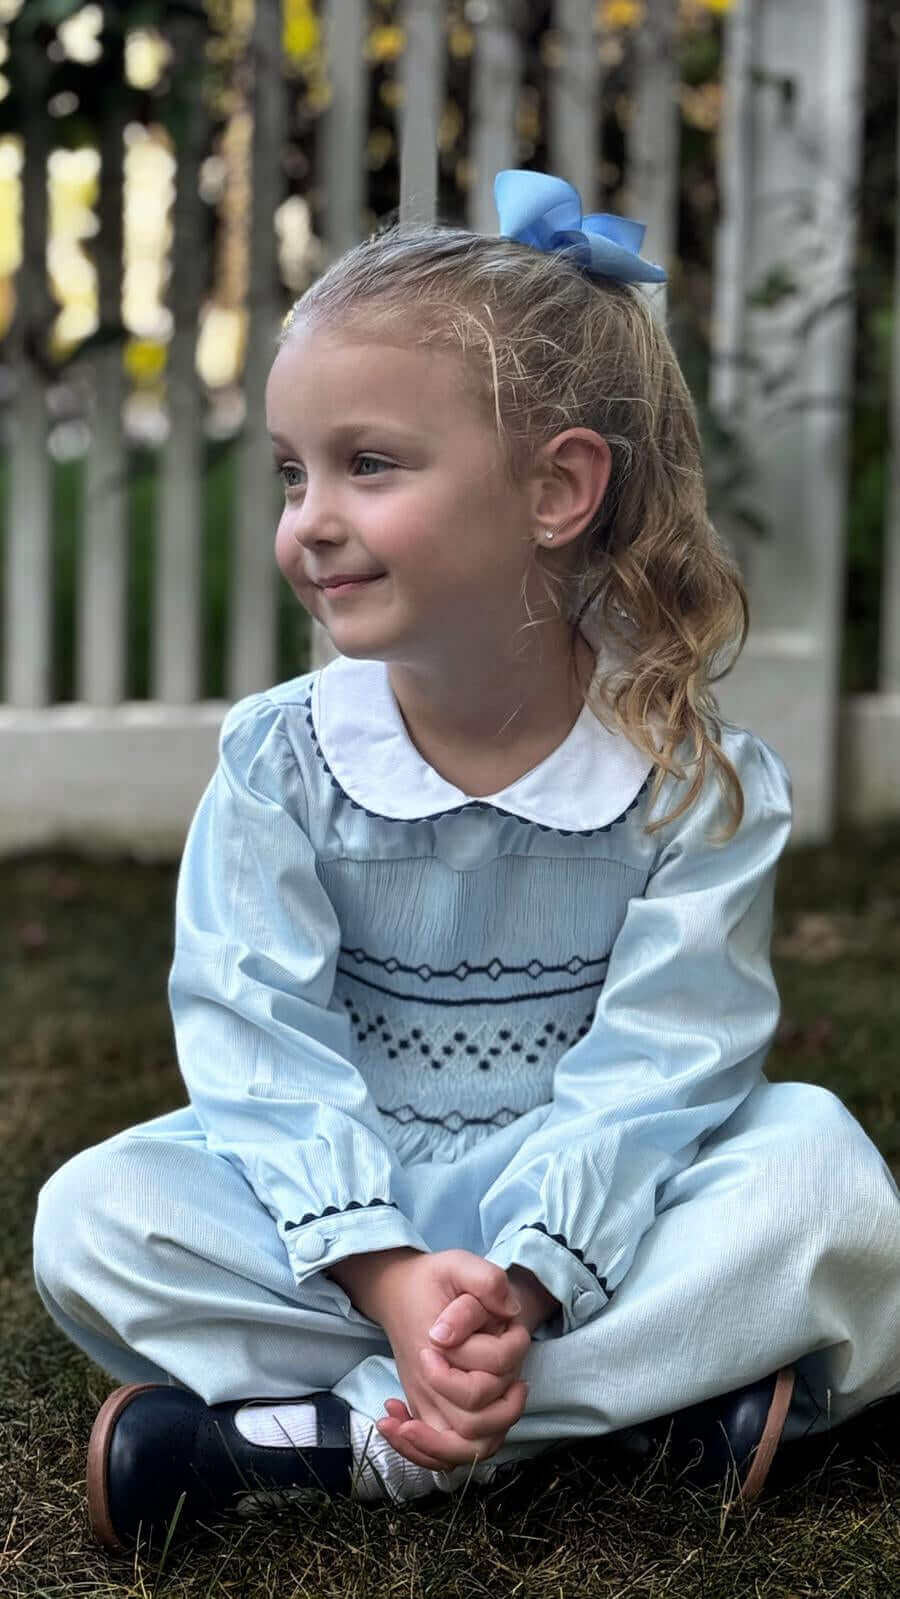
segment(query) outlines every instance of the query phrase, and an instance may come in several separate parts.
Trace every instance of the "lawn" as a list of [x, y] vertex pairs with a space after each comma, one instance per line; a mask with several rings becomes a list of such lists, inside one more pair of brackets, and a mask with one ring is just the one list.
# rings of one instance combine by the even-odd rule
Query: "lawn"
[[[504, 1486], [397, 1508], [327, 1500], [234, 1525], [221, 1519], [169, 1551], [162, 1570], [158, 1551], [108, 1557], [89, 1537], [84, 1494], [85, 1449], [95, 1413], [115, 1384], [67, 1341], [45, 1313], [32, 1284], [30, 1246], [36, 1194], [44, 1179], [71, 1155], [123, 1128], [185, 1102], [164, 992], [171, 954], [175, 869], [44, 854], [0, 863], [2, 1010], [3, 1131], [0, 1338], [0, 1595], [140, 1599], [163, 1594], [193, 1599], [318, 1599], [516, 1596], [520, 1599], [623, 1599], [627, 1595], [679, 1599], [885, 1598], [900, 1589], [900, 1399], [836, 1431], [753, 1508], [723, 1510], [720, 1494], [688, 1492], [660, 1456], [636, 1476], [604, 1440], [553, 1450]], [[774, 950], [784, 1014], [767, 1069], [771, 1079], [818, 1081], [841, 1095], [900, 1177], [900, 1099], [896, 1058], [900, 1021], [900, 828], [838, 838], [831, 848], [793, 851], [780, 868]]]

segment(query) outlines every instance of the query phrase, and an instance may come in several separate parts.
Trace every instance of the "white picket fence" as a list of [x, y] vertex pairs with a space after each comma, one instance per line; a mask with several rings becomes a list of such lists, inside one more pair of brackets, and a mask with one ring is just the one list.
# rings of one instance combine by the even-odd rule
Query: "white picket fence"
[[[839, 820], [863, 824], [900, 815], [900, 473], [896, 460], [886, 523], [880, 692], [841, 698], [839, 691], [853, 329], [852, 268], [862, 120], [863, 0], [737, 0], [728, 22], [714, 313], [716, 359], [711, 400], [754, 452], [754, 496], [770, 517], [774, 536], [759, 542], [724, 527], [745, 565], [753, 622], [743, 656], [718, 691], [724, 715], [756, 731], [786, 758], [795, 783], [795, 842], [826, 840]], [[202, 410], [192, 363], [203, 276], [202, 251], [190, 246], [205, 133], [199, 115], [179, 155], [175, 212], [171, 434], [162, 451], [151, 701], [125, 702], [124, 496], [108, 487], [124, 469], [125, 445], [118, 417], [119, 365], [115, 352], [99, 361], [100, 405], [87, 464], [90, 515], [79, 578], [77, 704], [49, 704], [51, 657], [46, 411], [40, 381], [23, 365], [10, 452], [11, 476], [5, 582], [5, 704], [0, 707], [0, 855], [53, 846], [174, 860], [215, 761], [218, 729], [230, 703], [275, 681], [276, 573], [270, 539], [259, 534], [277, 515], [264, 419], [264, 386], [282, 307], [272, 302], [276, 246], [271, 220], [283, 194], [278, 170], [285, 102], [272, 43], [280, 38], [279, 0], [257, 0], [254, 43], [261, 64], [254, 101], [249, 354], [244, 378], [248, 418], [240, 448], [226, 701], [202, 701], [199, 572]], [[635, 50], [634, 114], [628, 134], [628, 212], [648, 222], [644, 254], [670, 261], [675, 233], [679, 123], [672, 49], [675, 0], [649, 0]], [[327, 195], [326, 260], [362, 237], [369, 8], [364, 0], [333, 0], [322, 6], [333, 96], [318, 143], [322, 167], [314, 176]], [[465, 13], [475, 41], [466, 226], [497, 232], [492, 183], [497, 169], [520, 166], [516, 111], [524, 63], [514, 8], [497, 0], [470, 0]], [[548, 86], [549, 169], [576, 184], [587, 212], [606, 208], [600, 185], [599, 112], [605, 91], [594, 0], [556, 0], [552, 16], [558, 47]], [[445, 9], [439, 0], [410, 0], [397, 11], [406, 33], [399, 122], [401, 222], [431, 219], [437, 206], [437, 124], [443, 100]], [[26, 141], [23, 303], [41, 293], [46, 148]], [[101, 223], [115, 229], [114, 186], [120, 181], [122, 129], [107, 128]], [[795, 292], [766, 307], [751, 301], [752, 289], [775, 270], [795, 278]], [[296, 671], [323, 664], [335, 654], [325, 630], [314, 624], [312, 658]], [[893, 436], [900, 439], [900, 308], [893, 380]], [[119, 290], [111, 271], [100, 287], [107, 308]]]

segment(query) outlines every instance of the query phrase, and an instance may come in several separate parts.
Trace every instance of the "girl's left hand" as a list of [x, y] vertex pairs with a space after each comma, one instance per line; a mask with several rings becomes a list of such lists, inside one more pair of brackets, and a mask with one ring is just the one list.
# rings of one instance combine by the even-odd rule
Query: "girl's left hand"
[[[489, 1376], [494, 1375], [486, 1362], [492, 1362], [485, 1335], [503, 1334], [512, 1324], [523, 1324], [531, 1331], [531, 1323], [537, 1324], [540, 1317], [529, 1304], [516, 1316], [501, 1318], [488, 1311], [474, 1295], [467, 1292], [449, 1303], [440, 1316], [454, 1328], [454, 1336], [444, 1345], [432, 1339], [432, 1348], [422, 1351], [427, 1380], [436, 1392], [460, 1407], [476, 1413], [481, 1406], [472, 1404], [467, 1397], [472, 1385], [463, 1378], [463, 1373], [474, 1372]], [[435, 1471], [446, 1471], [460, 1464], [459, 1457], [448, 1458], [448, 1438], [412, 1414], [401, 1399], [386, 1400], [387, 1416], [375, 1423], [379, 1431], [397, 1451], [416, 1464]], [[521, 1357], [523, 1361], [528, 1347], [524, 1345]]]

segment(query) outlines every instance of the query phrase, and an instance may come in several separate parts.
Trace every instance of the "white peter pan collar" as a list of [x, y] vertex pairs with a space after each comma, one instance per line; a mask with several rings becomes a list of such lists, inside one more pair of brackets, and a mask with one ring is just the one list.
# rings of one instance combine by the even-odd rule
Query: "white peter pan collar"
[[603, 828], [620, 819], [637, 801], [654, 763], [623, 736], [606, 729], [586, 704], [566, 739], [536, 766], [507, 787], [489, 796], [470, 796], [444, 778], [427, 763], [410, 738], [389, 679], [387, 662], [337, 656], [314, 675], [310, 708], [315, 735], [331, 773], [349, 797], [370, 813], [401, 821], [431, 818], [469, 806], [489, 807], [554, 830], [582, 832]]

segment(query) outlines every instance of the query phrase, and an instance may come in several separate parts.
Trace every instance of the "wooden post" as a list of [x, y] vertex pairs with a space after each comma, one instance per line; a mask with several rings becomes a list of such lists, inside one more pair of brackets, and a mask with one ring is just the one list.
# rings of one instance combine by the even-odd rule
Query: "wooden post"
[[[789, 7], [772, 0], [754, 0], [758, 14], [752, 61], [746, 43], [732, 42], [728, 138], [737, 141], [742, 96], [750, 96], [753, 149], [724, 170], [717, 276], [732, 270], [736, 240], [743, 237], [746, 272], [742, 314], [732, 311], [730, 332], [740, 335], [740, 348], [728, 350], [730, 373], [725, 389], [729, 408], [741, 414], [742, 435], [754, 462], [752, 496], [769, 525], [769, 536], [746, 547], [746, 573], [751, 609], [751, 633], [737, 666], [716, 690], [725, 717], [758, 733], [783, 756], [794, 783], [795, 841], [825, 841], [835, 821], [839, 677], [853, 325], [852, 274], [862, 118], [862, 49], [865, 10], [859, 0], [795, 0]], [[751, 20], [739, 12], [729, 25], [740, 30]], [[749, 172], [753, 181], [749, 201], [744, 186]], [[719, 340], [729, 338], [729, 327], [719, 325]]]

